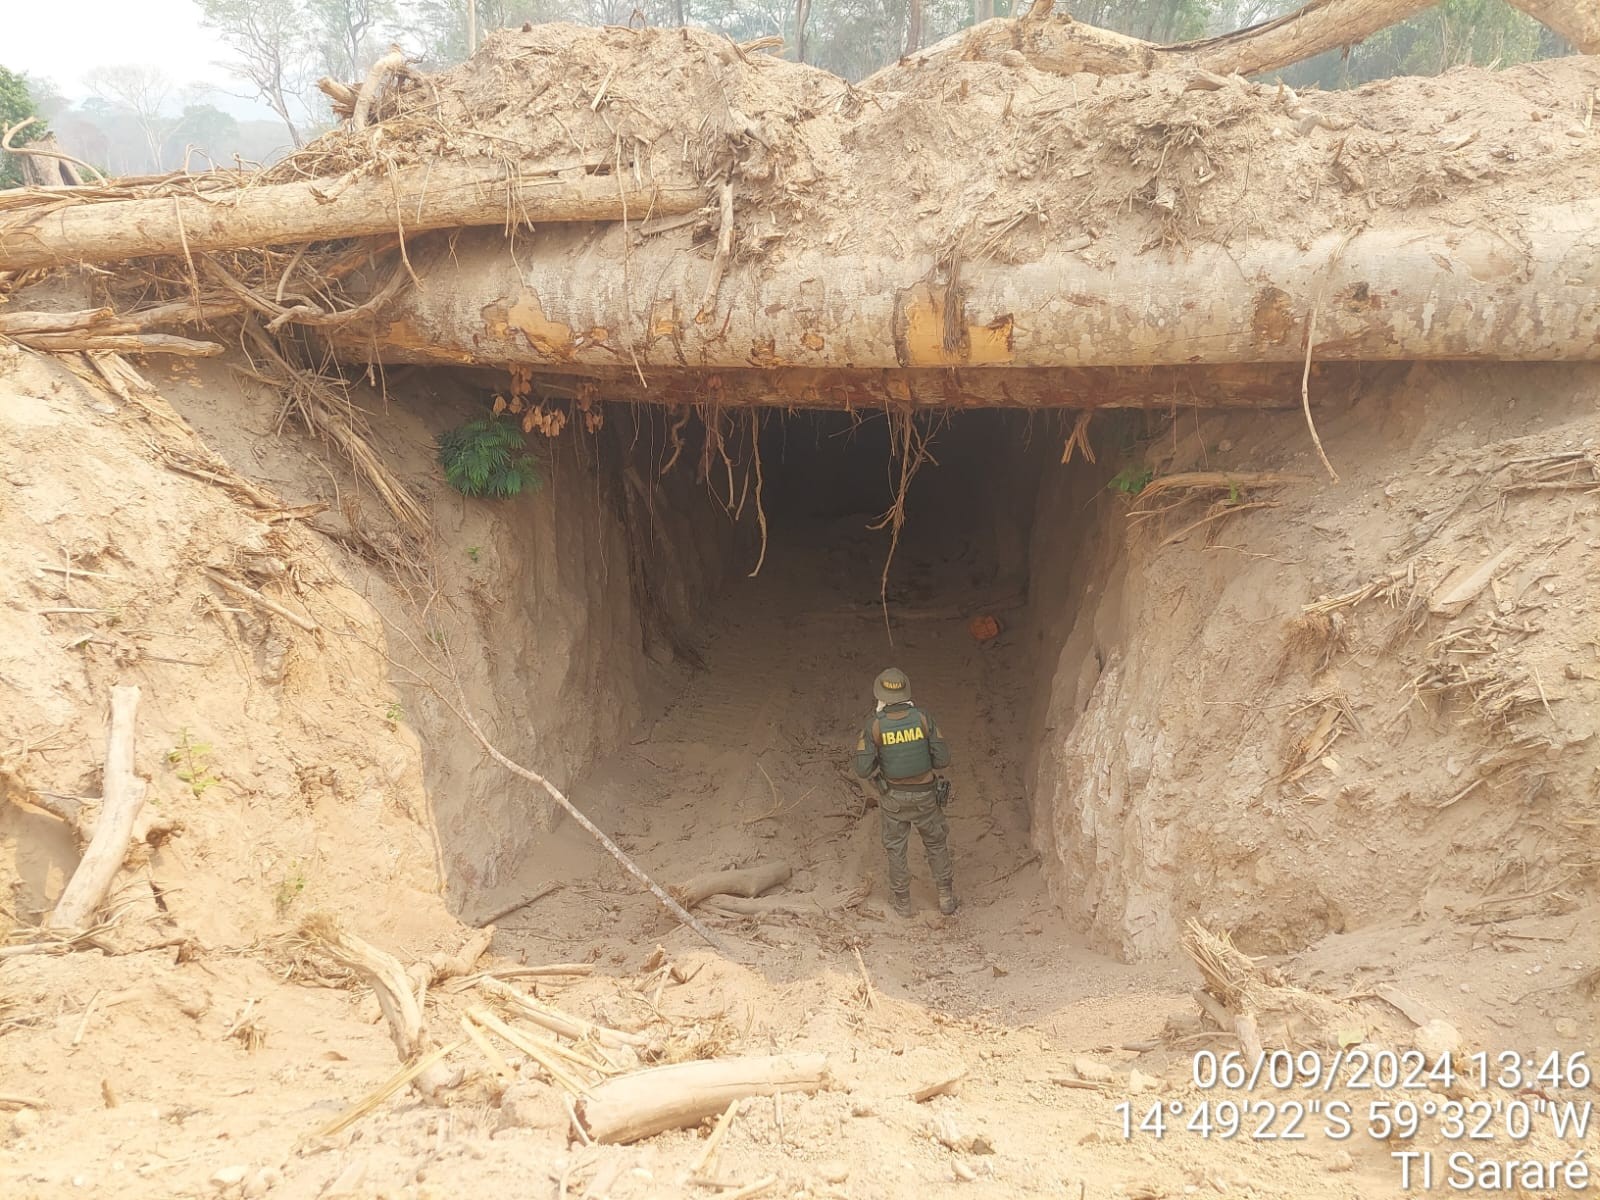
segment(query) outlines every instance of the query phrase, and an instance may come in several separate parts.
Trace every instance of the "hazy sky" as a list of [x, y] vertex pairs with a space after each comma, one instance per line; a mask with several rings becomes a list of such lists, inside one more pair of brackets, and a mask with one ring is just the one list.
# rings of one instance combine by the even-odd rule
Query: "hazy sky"
[[[68, 96], [77, 100], [88, 93], [82, 81], [85, 72], [97, 66], [129, 63], [159, 65], [178, 87], [196, 80], [238, 92], [247, 89], [215, 63], [228, 52], [212, 31], [203, 27], [194, 0], [31, 0], [26, 4], [0, 0], [5, 17], [0, 37], [0, 65], [50, 79]], [[240, 115], [258, 115], [258, 108], [218, 98], [214, 102]]]

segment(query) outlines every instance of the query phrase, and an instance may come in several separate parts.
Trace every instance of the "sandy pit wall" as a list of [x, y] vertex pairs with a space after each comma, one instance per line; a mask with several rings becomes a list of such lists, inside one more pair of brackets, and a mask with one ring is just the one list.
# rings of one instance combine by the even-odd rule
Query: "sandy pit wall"
[[434, 460], [437, 434], [481, 414], [486, 393], [452, 372], [411, 372], [390, 386], [387, 399], [361, 387], [351, 397], [372, 418], [372, 442], [391, 470], [423, 503], [435, 526], [429, 554], [376, 563], [348, 550], [353, 521], [379, 545], [392, 543], [392, 528], [382, 506], [348, 477], [348, 468], [292, 427], [279, 439], [260, 435], [274, 423], [279, 398], [263, 389], [239, 386], [208, 364], [162, 384], [174, 402], [231, 460], [252, 462], [256, 473], [294, 503], [328, 500], [334, 506], [318, 521], [345, 538], [330, 551], [383, 620], [399, 706], [395, 716], [418, 740], [441, 866], [451, 907], [470, 920], [485, 916], [478, 898], [504, 883], [536, 838], [551, 828], [558, 812], [545, 795], [489, 759], [443, 700], [452, 668], [470, 711], [500, 750], [567, 789], [589, 764], [629, 738], [649, 706], [684, 670], [671, 645], [717, 578], [728, 523], [692, 517], [705, 498], [687, 479], [674, 478], [652, 491], [649, 462], [629, 467], [629, 447], [651, 441], [619, 426], [592, 434], [571, 427], [550, 442], [531, 438], [543, 482], [534, 492], [505, 500], [470, 500], [447, 486]]
[[[1219, 491], [1160, 516], [1137, 516], [1147, 505], [1107, 487], [1088, 503], [1068, 473], [1046, 480], [1035, 524], [1031, 623], [1047, 668], [1035, 707], [1030, 772], [1034, 834], [1054, 896], [1102, 948], [1131, 960], [1170, 953], [1190, 916], [1227, 928], [1251, 951], [1293, 951], [1324, 934], [1394, 920], [1509, 918], [1570, 910], [1593, 892], [1583, 831], [1597, 814], [1595, 714], [1599, 711], [1600, 500], [1594, 480], [1600, 376], [1593, 368], [1468, 366], [1378, 369], [1353, 406], [1318, 414], [1319, 430], [1342, 481], [1325, 478], [1300, 415], [1185, 414], [1106, 470], [1295, 472], [1306, 482], [1256, 493]], [[1370, 593], [1314, 615], [1303, 606], [1367, 589]], [[1182, 529], [1230, 504], [1262, 506]]]

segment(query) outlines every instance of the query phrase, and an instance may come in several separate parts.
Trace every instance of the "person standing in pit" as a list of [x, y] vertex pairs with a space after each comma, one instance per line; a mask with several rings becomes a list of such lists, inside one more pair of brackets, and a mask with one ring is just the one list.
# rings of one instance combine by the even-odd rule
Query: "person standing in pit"
[[878, 709], [862, 730], [854, 756], [854, 770], [859, 777], [873, 780], [879, 792], [882, 841], [887, 854], [890, 897], [895, 911], [905, 918], [913, 915], [907, 857], [910, 829], [915, 825], [923, 844], [943, 915], [953, 914], [960, 906], [954, 888], [945, 809], [949, 796], [949, 782], [935, 773], [950, 765], [950, 751], [932, 716], [912, 702], [907, 675], [892, 667], [878, 676], [873, 686]]

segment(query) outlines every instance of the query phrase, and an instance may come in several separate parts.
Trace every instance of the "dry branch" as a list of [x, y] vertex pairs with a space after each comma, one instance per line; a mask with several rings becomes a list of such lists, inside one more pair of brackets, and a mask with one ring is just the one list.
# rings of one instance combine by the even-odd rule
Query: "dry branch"
[[561, 179], [486, 163], [438, 161], [348, 183], [332, 179], [262, 185], [196, 195], [88, 201], [21, 207], [0, 215], [0, 270], [22, 270], [81, 261], [93, 262], [269, 246], [434, 229], [547, 222], [620, 220], [624, 211], [660, 215], [695, 211], [705, 202], [700, 188], [677, 183], [643, 186], [600, 175]]
[[691, 909], [712, 896], [724, 895], [747, 898], [753, 898], [789, 880], [793, 869], [786, 863], [759, 863], [749, 867], [712, 873], [694, 877], [672, 891], [686, 908]]
[[83, 929], [102, 902], [125, 858], [134, 827], [145, 800], [146, 783], [134, 773], [135, 722], [141, 690], [134, 686], [114, 686], [111, 690], [111, 708], [100, 813], [89, 846], [58, 901], [46, 927], [53, 930]]
[[386, 78], [391, 75], [405, 74], [408, 69], [405, 54], [397, 46], [374, 62], [369, 70], [354, 102], [350, 124], [356, 129], [364, 129], [368, 123], [373, 106]]
[[476, 981], [478, 988], [486, 994], [510, 1006], [520, 1016], [551, 1031], [576, 1041], [589, 1040], [609, 1048], [640, 1048], [648, 1044], [648, 1039], [638, 1035], [596, 1024], [546, 1005], [495, 978], [485, 976]]
[[225, 352], [222, 344], [200, 341], [167, 334], [100, 334], [68, 332], [29, 334], [6, 334], [18, 343], [31, 349], [50, 352], [101, 351], [139, 355], [164, 354], [185, 357], [215, 357]]
[[[1373, 34], [1435, 6], [1438, 0], [1313, 0], [1278, 18], [1214, 38], [1163, 46], [1075, 21], [1068, 15], [1053, 13], [1050, 0], [1041, 0], [1023, 17], [991, 19], [954, 35], [869, 77], [861, 86], [889, 90], [913, 86], [916, 70], [930, 60], [955, 58], [1025, 64], [1038, 70], [1065, 75], [1084, 73], [1107, 75], [1156, 70], [1183, 70], [1220, 76], [1260, 74], [1285, 67], [1333, 49], [1354, 46]], [[1510, 0], [1511, 5], [1549, 26], [1585, 53], [1600, 53], [1600, 15], [1588, 0]]]
[[591, 1089], [579, 1104], [579, 1115], [590, 1138], [601, 1143], [628, 1143], [669, 1130], [687, 1127], [726, 1111], [733, 1101], [745, 1097], [795, 1091], [813, 1092], [827, 1084], [826, 1060], [823, 1054], [791, 1055], [696, 1061], [648, 1069], [605, 1081]]
[[[409, 1062], [430, 1049], [422, 1007], [404, 967], [391, 955], [343, 930], [331, 917], [320, 915], [309, 920], [302, 926], [301, 933], [337, 964], [353, 971], [372, 987], [388, 1025], [393, 1042], [402, 1061]], [[436, 1063], [415, 1075], [415, 1086], [425, 1098], [433, 1098], [450, 1083], [448, 1073]]]
[[638, 881], [681, 923], [689, 928], [720, 953], [731, 957], [730, 951], [716, 936], [653, 880], [607, 835], [585, 815], [546, 777], [513, 761], [490, 742], [476, 721], [467, 710], [464, 697], [458, 690], [459, 701], [445, 700], [489, 756], [507, 770], [541, 788], [571, 817], [606, 849], [613, 859]]
[[469, 973], [489, 947], [495, 934], [494, 925], [488, 925], [471, 933], [456, 954], [436, 953], [427, 960], [414, 963], [406, 972], [414, 991], [420, 996], [428, 988]]
[[307, 632], [317, 632], [320, 627], [313, 621], [296, 613], [275, 601], [268, 598], [258, 591], [228, 577], [215, 569], [207, 568], [205, 572], [208, 578], [230, 593], [248, 600], [269, 612], [281, 617]]

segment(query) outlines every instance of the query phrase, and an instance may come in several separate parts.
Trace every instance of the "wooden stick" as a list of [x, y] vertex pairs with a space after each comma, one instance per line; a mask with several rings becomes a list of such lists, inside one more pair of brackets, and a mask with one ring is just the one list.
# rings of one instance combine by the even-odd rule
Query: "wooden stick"
[[594, 963], [558, 963], [545, 965], [498, 968], [485, 974], [490, 977], [501, 980], [528, 977], [576, 976], [587, 976], [594, 973], [595, 967]]
[[116, 334], [98, 335], [91, 333], [61, 332], [7, 335], [20, 344], [31, 349], [54, 352], [75, 351], [108, 351], [138, 355], [167, 354], [185, 357], [216, 357], [225, 351], [220, 343], [199, 341], [169, 334]]
[[749, 1200], [767, 1191], [777, 1183], [777, 1175], [769, 1175], [755, 1182], [724, 1194], [719, 1200]]
[[487, 994], [510, 1004], [525, 1018], [554, 1032], [577, 1041], [592, 1039], [601, 1045], [613, 1048], [638, 1048], [648, 1045], [648, 1038], [593, 1023], [545, 1005], [489, 975], [478, 980], [477, 986]]
[[518, 901], [496, 912], [479, 923], [483, 925], [489, 925], [496, 924], [511, 914], [564, 887], [562, 882], [557, 881], [545, 885], [533, 894]]
[[953, 1074], [927, 1085], [912, 1092], [909, 1097], [916, 1103], [921, 1103], [936, 1096], [949, 1093], [966, 1075], [966, 1068], [962, 1065]]
[[701, 1154], [692, 1168], [690, 1174], [691, 1179], [705, 1178], [715, 1163], [715, 1158], [724, 1137], [744, 1099], [740, 1097], [732, 1100], [717, 1122]]
[[541, 788], [612, 856], [629, 874], [646, 887], [675, 918], [724, 956], [732, 958], [730, 949], [683, 906], [656, 883], [608, 836], [585, 815], [546, 777], [513, 761], [492, 744], [468, 711], [464, 693], [457, 682], [458, 703], [445, 701], [492, 759], [509, 771]]
[[145, 802], [146, 783], [134, 773], [135, 720], [140, 697], [138, 686], [114, 686], [111, 690], [111, 712], [104, 771], [103, 800], [93, 836], [45, 927], [55, 930], [84, 928], [103, 900], [125, 858], [136, 819]]
[[380, 1104], [439, 1063], [444, 1057], [465, 1045], [464, 1039], [435, 1049], [408, 1065], [373, 1092], [340, 1116], [317, 1130], [315, 1136], [324, 1137], [333, 1136], [376, 1108]]
[[473, 1021], [493, 1032], [538, 1063], [556, 1083], [576, 1096], [585, 1090], [585, 1083], [572, 1075], [556, 1061], [548, 1046], [540, 1045], [536, 1039], [515, 1029], [486, 1010], [481, 1008], [472, 1010], [469, 1015]]
[[212, 568], [206, 568], [205, 573], [209, 578], [229, 592], [249, 600], [270, 612], [282, 617], [303, 630], [314, 633], [318, 631], [320, 627], [316, 622], [293, 612], [277, 602], [268, 598], [256, 590], [234, 580]]
[[862, 955], [859, 946], [852, 946], [852, 950], [859, 969], [865, 990], [865, 995], [869, 1008], [875, 1012], [879, 1009], [878, 998]]
[[[618, 1069], [607, 1062], [600, 1062], [577, 1050], [555, 1040], [539, 1035], [517, 1030], [518, 1034], [549, 1053], [559, 1056], [575, 1065], [602, 1075], [616, 1074]], [[479, 1006], [470, 1011], [476, 1020], [476, 1015], [480, 1013], [488, 1017], [495, 1016]]]
[[459, 1022], [463, 1031], [486, 1057], [495, 1073], [505, 1079], [514, 1078], [514, 1072], [499, 1051], [476, 1024], [464, 1014]]
[[104, 989], [97, 989], [91, 997], [84, 1011], [70, 1044], [74, 1049], [80, 1044], [86, 1031], [89, 1020]]

